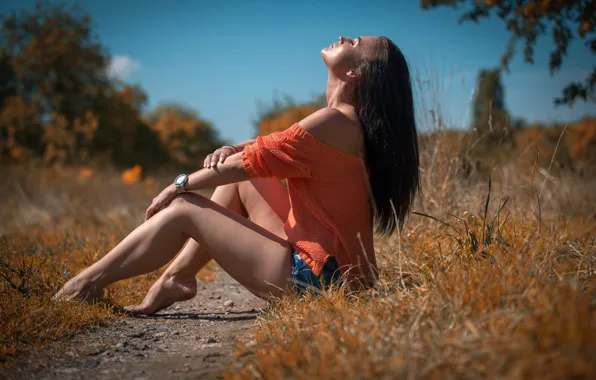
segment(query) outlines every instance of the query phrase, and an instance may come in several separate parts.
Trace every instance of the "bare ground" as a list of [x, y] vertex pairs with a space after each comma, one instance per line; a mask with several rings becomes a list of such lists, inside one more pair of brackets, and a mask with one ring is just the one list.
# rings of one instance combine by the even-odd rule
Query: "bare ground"
[[237, 339], [250, 340], [252, 333], [251, 329], [260, 310], [266, 306], [266, 302], [254, 296], [222, 271], [216, 280], [198, 283], [198, 295], [192, 300], [176, 304], [151, 317], [123, 317], [74, 336], [64, 341], [53, 343], [46, 349], [28, 354], [19, 359], [18, 363], [2, 374], [0, 368], [0, 378], [15, 379], [160, 379], [198, 379], [221, 378], [222, 371], [235, 357], [234, 350]]

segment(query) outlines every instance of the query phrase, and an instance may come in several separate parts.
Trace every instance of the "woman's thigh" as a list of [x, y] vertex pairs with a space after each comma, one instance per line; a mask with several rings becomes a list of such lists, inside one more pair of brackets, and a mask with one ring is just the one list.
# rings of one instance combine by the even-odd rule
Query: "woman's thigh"
[[291, 246], [285, 239], [259, 225], [216, 203], [195, 193], [180, 194], [164, 212], [169, 213], [163, 216], [172, 219], [171, 228], [178, 230], [207, 248], [212, 258], [229, 274], [241, 284], [262, 296], [273, 295], [281, 295], [291, 281]]

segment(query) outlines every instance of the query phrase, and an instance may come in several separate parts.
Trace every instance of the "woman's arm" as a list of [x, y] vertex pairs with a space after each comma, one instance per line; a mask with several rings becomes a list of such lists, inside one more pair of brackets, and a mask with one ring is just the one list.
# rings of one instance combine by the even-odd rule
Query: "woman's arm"
[[223, 163], [230, 156], [236, 153], [243, 151], [246, 145], [252, 144], [256, 142], [256, 139], [250, 139], [235, 145], [226, 145], [218, 149], [214, 152], [206, 156], [204, 160], [203, 165], [205, 168], [209, 168], [215, 166], [219, 163]]
[[232, 145], [234, 147], [240, 152], [243, 150], [246, 145], [248, 145], [252, 144], [256, 142], [256, 139], [251, 139], [240, 143]]
[[[189, 175], [188, 181], [185, 187], [189, 191], [195, 191], [227, 184], [244, 181], [249, 179], [249, 175], [244, 168], [242, 158], [242, 153], [240, 152], [227, 157], [224, 163], [218, 163], [215, 167], [201, 169]], [[175, 186], [172, 184], [173, 191], [175, 192]]]
[[[195, 191], [208, 188], [214, 188], [218, 186], [247, 180], [251, 177], [244, 168], [242, 158], [242, 153], [240, 152], [227, 158], [226, 163], [220, 163], [211, 168], [203, 168], [189, 175], [188, 180], [185, 186], [187, 191]], [[169, 204], [177, 194], [177, 189], [173, 183], [168, 186], [154, 199], [147, 210], [145, 219], [147, 220]]]

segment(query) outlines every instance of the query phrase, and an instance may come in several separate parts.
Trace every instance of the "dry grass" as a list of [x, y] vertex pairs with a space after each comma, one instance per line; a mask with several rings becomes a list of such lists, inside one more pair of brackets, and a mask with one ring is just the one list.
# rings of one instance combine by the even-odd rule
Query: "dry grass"
[[381, 270], [381, 280], [376, 288], [361, 294], [347, 294], [343, 288], [311, 295], [304, 301], [289, 296], [273, 306], [259, 319], [254, 341], [238, 343], [239, 364], [226, 372], [229, 379], [329, 378], [596, 378], [596, 194], [596, 178], [592, 175], [561, 171], [555, 176], [548, 172], [548, 166], [522, 166], [512, 158], [509, 164], [489, 169], [492, 178], [489, 198], [489, 173], [471, 175], [462, 164], [462, 142], [446, 131], [428, 139], [422, 149], [423, 175], [423, 193], [414, 208], [414, 213], [401, 233], [375, 243], [375, 248]]
[[[42, 347], [50, 341], [67, 336], [84, 328], [122, 315], [120, 306], [139, 302], [163, 270], [110, 286], [106, 291], [106, 301], [92, 306], [84, 304], [71, 304], [50, 301], [51, 297], [66, 280], [105, 254], [139, 223], [143, 220], [144, 211], [160, 185], [164, 186], [168, 179], [160, 182], [150, 179], [133, 181], [109, 170], [98, 173], [87, 168], [80, 169], [42, 170], [15, 168], [2, 171], [4, 181], [0, 186], [0, 196], [3, 200], [3, 207], [0, 213], [0, 364], [9, 365], [17, 355], [29, 349]], [[215, 265], [210, 265], [198, 275], [203, 280], [212, 279], [217, 271]]]
[[596, 250], [593, 227], [572, 226], [574, 233], [568, 235], [570, 226], [551, 225], [540, 235], [533, 226], [513, 220], [505, 232], [509, 247], [491, 246], [489, 259], [467, 252], [435, 238], [437, 230], [428, 227], [420, 228], [402, 241], [402, 255], [398, 254], [398, 242], [377, 242], [383, 280], [378, 288], [365, 294], [349, 297], [339, 289], [303, 302], [286, 297], [260, 320], [254, 343], [239, 347], [238, 354], [244, 361], [228, 378], [403, 378], [407, 377], [450, 378], [482, 378], [486, 377], [529, 378], [595, 377], [596, 373], [596, 318], [594, 309]]

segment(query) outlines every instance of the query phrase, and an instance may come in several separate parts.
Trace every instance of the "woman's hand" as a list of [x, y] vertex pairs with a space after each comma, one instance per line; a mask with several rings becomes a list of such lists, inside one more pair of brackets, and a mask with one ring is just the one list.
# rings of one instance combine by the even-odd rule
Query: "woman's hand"
[[219, 163], [224, 163], [226, 158], [238, 152], [238, 149], [233, 146], [226, 145], [216, 150], [211, 154], [206, 157], [204, 161], [204, 168], [210, 168], [215, 166]]
[[145, 221], [149, 220], [153, 216], [164, 208], [174, 199], [177, 194], [175, 187], [172, 184], [163, 190], [158, 196], [154, 198], [151, 204], [147, 210], [146, 209]]

